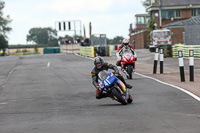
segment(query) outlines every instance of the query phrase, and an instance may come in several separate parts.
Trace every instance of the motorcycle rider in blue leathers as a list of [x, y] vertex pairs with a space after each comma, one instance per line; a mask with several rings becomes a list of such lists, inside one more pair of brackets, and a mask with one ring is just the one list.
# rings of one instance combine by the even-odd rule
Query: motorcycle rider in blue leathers
[[92, 78], [92, 82], [96, 89], [95, 94], [96, 92], [96, 99], [100, 99], [103, 98], [108, 97], [107, 93], [103, 93], [101, 90], [100, 86], [98, 84], [98, 73], [103, 70], [113, 69], [115, 71], [116, 77], [122, 81], [125, 85], [127, 88], [131, 89], [132, 87], [132, 86], [125, 82], [125, 81], [122, 75], [120, 75], [119, 71], [117, 67], [118, 66], [111, 65], [113, 64], [109, 64], [106, 62], [104, 62], [104, 59], [102, 57], [98, 56], [94, 58], [94, 64], [96, 66], [92, 69], [91, 74]]

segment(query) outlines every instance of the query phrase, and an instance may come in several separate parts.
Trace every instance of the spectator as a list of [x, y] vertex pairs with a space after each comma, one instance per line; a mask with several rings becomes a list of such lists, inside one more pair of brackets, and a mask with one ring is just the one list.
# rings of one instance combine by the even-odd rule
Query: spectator
[[9, 53], [8, 47], [5, 52], [5, 56], [9, 56], [10, 52]]
[[3, 50], [1, 48], [0, 55], [1, 56], [3, 56]]

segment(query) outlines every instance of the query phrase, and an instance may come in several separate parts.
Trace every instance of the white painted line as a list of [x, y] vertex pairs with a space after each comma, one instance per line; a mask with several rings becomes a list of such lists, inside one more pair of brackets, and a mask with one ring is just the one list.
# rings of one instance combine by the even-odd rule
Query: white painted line
[[13, 68], [9, 73], [10, 76], [14, 70]]
[[167, 83], [166, 83], [155, 78], [143, 75], [136, 72], [134, 73], [136, 74], [143, 77], [155, 80], [156, 81], [165, 85], [167, 85], [171, 87], [175, 88], [182, 91], [191, 96], [197, 100], [200, 101], [200, 97], [199, 97], [192, 93], [184, 89], [174, 85]]
[[86, 58], [92, 60], [94, 59], [91, 57], [82, 56], [78, 54], [74, 54], [80, 57]]
[[4, 103], [0, 103], [0, 105], [6, 105], [7, 103], [5, 101]]
[[48, 62], [47, 67], [50, 67], [50, 62]]

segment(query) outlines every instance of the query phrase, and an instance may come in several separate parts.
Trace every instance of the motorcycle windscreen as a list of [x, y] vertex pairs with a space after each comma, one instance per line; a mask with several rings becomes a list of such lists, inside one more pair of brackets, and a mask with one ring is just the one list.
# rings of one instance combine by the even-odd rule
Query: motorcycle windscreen
[[112, 86], [116, 79], [115, 75], [113, 74], [112, 73], [112, 72], [108, 70], [109, 71], [104, 70], [102, 71], [98, 74], [98, 76], [101, 82], [101, 85], [102, 83], [105, 88], [110, 88], [108, 87]]
[[105, 80], [108, 76], [108, 72], [105, 70], [101, 71], [100, 71], [98, 75], [98, 76], [101, 81]]

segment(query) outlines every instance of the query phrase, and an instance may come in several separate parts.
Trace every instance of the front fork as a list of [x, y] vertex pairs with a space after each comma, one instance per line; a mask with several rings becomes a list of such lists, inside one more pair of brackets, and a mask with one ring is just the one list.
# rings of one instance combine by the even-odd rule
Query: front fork
[[126, 70], [122, 68], [124, 67], [118, 67], [118, 69], [122, 71], [128, 78], [129, 76], [129, 75], [126, 71]]
[[[123, 63], [121, 68], [120, 66], [121, 71], [128, 77], [129, 77], [129, 75], [126, 70], [127, 68], [127, 66], [124, 66]], [[132, 69], [134, 73], [135, 71], [135, 63], [133, 63], [133, 68]]]

